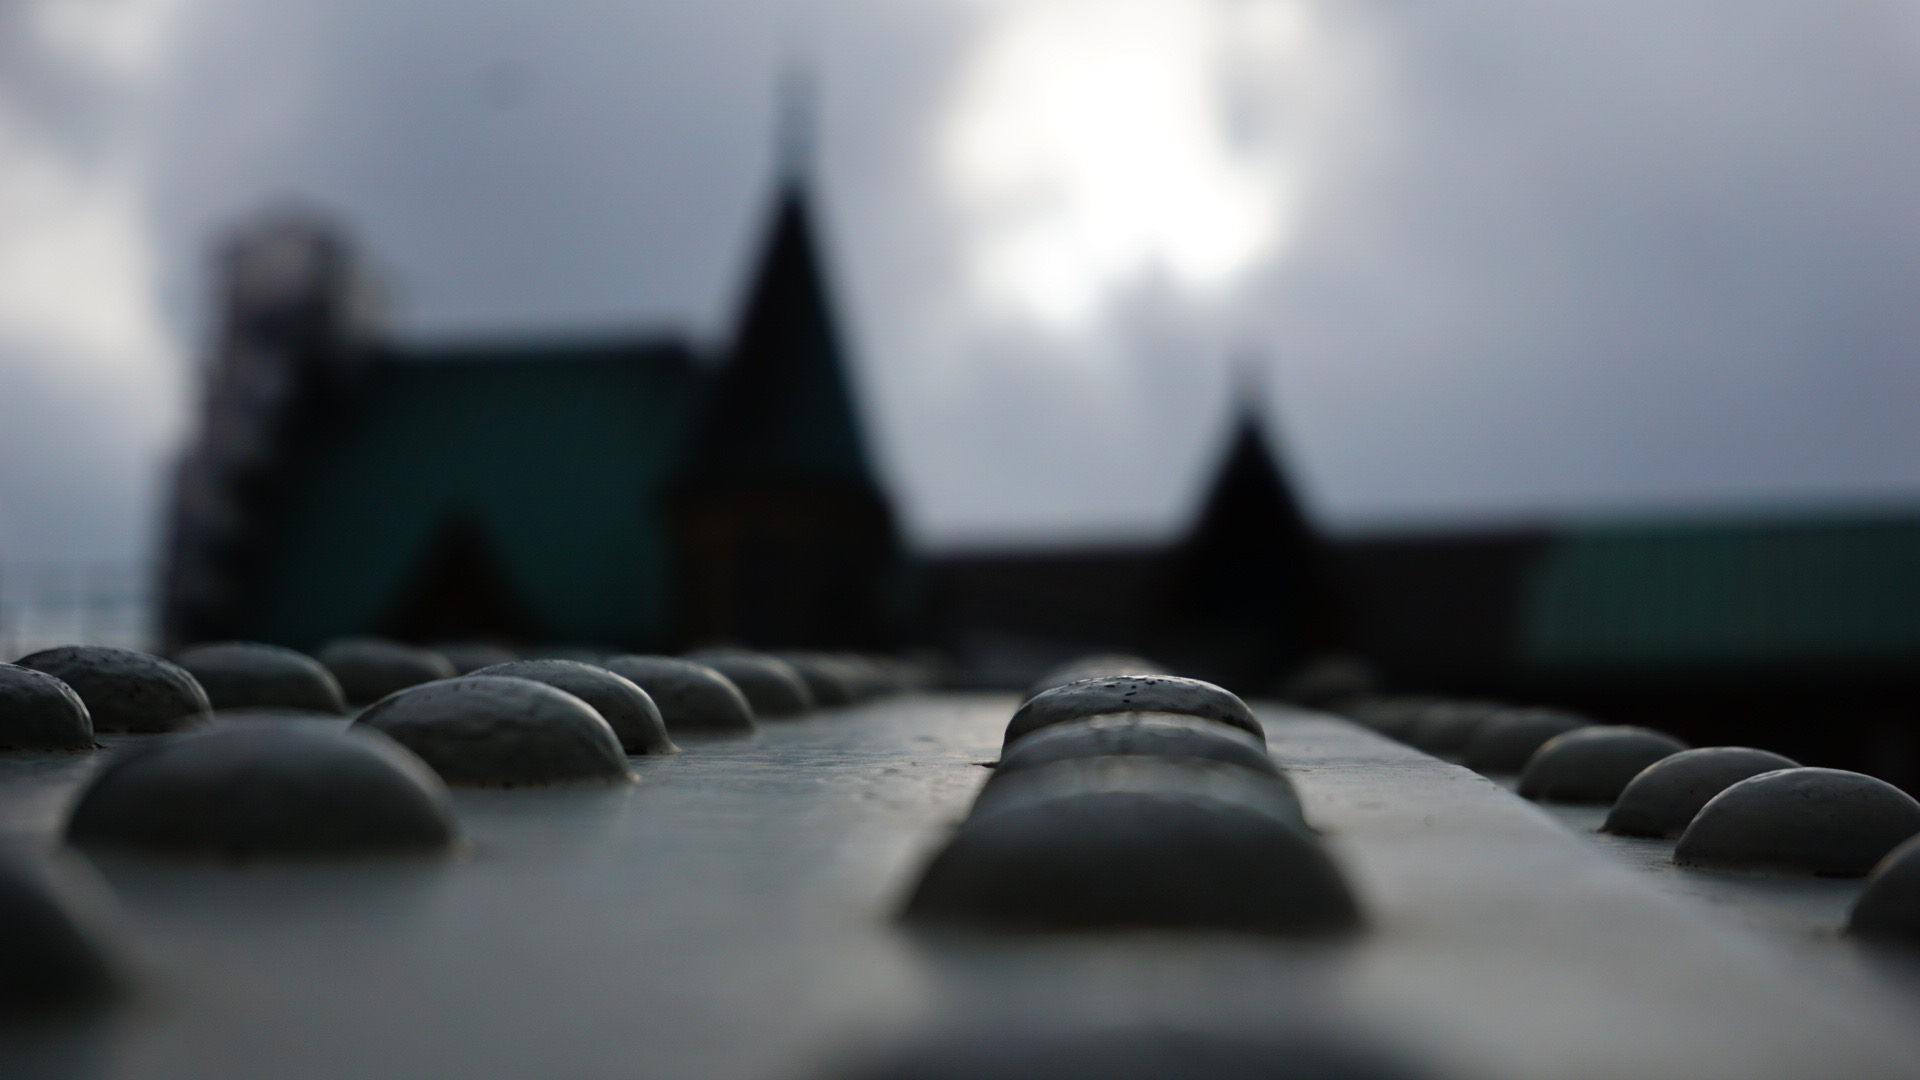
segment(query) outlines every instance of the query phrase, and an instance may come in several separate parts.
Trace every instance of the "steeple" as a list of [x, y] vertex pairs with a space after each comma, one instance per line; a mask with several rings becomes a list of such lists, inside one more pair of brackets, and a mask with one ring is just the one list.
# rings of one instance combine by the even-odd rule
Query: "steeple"
[[895, 645], [904, 624], [903, 557], [890, 504], [877, 481], [859, 419], [804, 176], [796, 170], [780, 178], [766, 241], [748, 287], [735, 336], [712, 383], [666, 507], [675, 546], [676, 625], [682, 645], [734, 642], [769, 647], [870, 648]]
[[836, 323], [806, 189], [798, 177], [784, 179], [776, 197], [771, 227], [731, 344], [686, 458], [685, 479], [705, 483], [754, 482], [778, 477], [828, 479], [872, 485], [873, 477], [847, 373], [842, 340]]
[[1284, 671], [1314, 653], [1341, 648], [1346, 638], [1345, 619], [1323, 544], [1303, 514], [1261, 422], [1246, 395], [1225, 455], [1192, 527], [1169, 561], [1163, 605], [1174, 642], [1194, 650], [1194, 662], [1219, 680], [1249, 691], [1269, 691]]

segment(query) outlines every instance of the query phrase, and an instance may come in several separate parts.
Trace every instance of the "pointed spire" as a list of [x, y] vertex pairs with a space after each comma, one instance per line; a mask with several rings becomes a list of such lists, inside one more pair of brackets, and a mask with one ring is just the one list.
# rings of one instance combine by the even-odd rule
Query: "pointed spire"
[[[831, 301], [828, 276], [803, 177], [790, 171], [777, 188], [773, 214], [728, 354], [713, 378], [666, 505], [675, 544], [674, 604], [678, 638], [685, 645], [727, 641], [764, 647], [875, 648], [898, 642], [909, 596], [902, 584], [903, 553], [889, 503], [871, 467]], [[801, 129], [794, 128], [792, 171], [800, 168]]]
[[1183, 628], [1181, 639], [1205, 644], [1196, 662], [1230, 685], [1266, 690], [1283, 669], [1311, 653], [1341, 644], [1346, 635], [1344, 618], [1321, 541], [1300, 507], [1263, 413], [1265, 376], [1252, 362], [1236, 364], [1232, 397], [1232, 435], [1188, 536], [1173, 554], [1167, 579], [1166, 612], [1172, 624]]
[[805, 186], [789, 182], [780, 191], [768, 236], [749, 288], [730, 351], [718, 375], [684, 467], [684, 476], [706, 480], [750, 481], [797, 476], [872, 484], [873, 479]]

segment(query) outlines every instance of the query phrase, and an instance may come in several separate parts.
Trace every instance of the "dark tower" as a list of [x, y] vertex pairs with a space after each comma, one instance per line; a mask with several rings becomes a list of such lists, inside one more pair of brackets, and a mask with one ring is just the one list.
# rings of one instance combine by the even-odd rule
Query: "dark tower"
[[202, 430], [179, 464], [169, 521], [162, 598], [162, 634], [169, 644], [229, 636], [247, 623], [262, 563], [274, 539], [283, 484], [298, 437], [324, 403], [342, 389], [365, 360], [371, 308], [369, 296], [339, 229], [318, 211], [295, 207], [268, 212], [229, 235], [217, 254], [217, 279], [221, 290], [219, 335], [213, 357], [203, 375]]
[[669, 498], [678, 638], [689, 645], [728, 641], [769, 647], [882, 648], [896, 643], [901, 629], [903, 560], [891, 506], [873, 474], [851, 389], [805, 188], [791, 175], [778, 193], [771, 227], [730, 349], [713, 383]]
[[1187, 670], [1245, 692], [1269, 693], [1286, 670], [1313, 655], [1346, 647], [1346, 621], [1323, 544], [1303, 515], [1254, 415], [1243, 415], [1194, 526], [1169, 558], [1162, 606], [1166, 636], [1161, 652]]

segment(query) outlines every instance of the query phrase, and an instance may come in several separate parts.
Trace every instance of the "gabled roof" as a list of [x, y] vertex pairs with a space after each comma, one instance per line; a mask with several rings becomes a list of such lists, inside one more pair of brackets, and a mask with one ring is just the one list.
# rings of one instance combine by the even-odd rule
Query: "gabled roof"
[[1192, 528], [1171, 556], [1167, 588], [1167, 613], [1194, 633], [1226, 633], [1266, 638], [1285, 656], [1275, 655], [1274, 661], [1296, 661], [1307, 652], [1344, 647], [1347, 636], [1345, 613], [1335, 591], [1323, 545], [1302, 512], [1258, 420], [1249, 410], [1239, 418], [1230, 445]]
[[846, 362], [806, 192], [800, 182], [788, 180], [779, 195], [771, 229], [726, 361], [716, 377], [680, 470], [680, 482], [707, 486], [749, 484], [798, 479], [852, 482], [873, 486], [873, 475], [846, 370]]
[[621, 341], [495, 342], [471, 349], [394, 352], [371, 365], [352, 394], [313, 433], [297, 468], [282, 480], [287, 506], [250, 622], [241, 635], [311, 648], [332, 635], [367, 632], [395, 618], [405, 621], [407, 593], [428, 588], [449, 550], [448, 522], [485, 541], [487, 577], [498, 576], [501, 594], [523, 597], [529, 610], [504, 620], [502, 603], [487, 615], [508, 633], [521, 623], [559, 640], [642, 646], [658, 643], [667, 611], [666, 551], [654, 508], [697, 400], [690, 355], [675, 341], [634, 338]]
[[499, 643], [533, 643], [551, 640], [492, 539], [491, 530], [472, 509], [462, 506], [447, 507], [405, 582], [390, 602], [379, 629], [381, 635], [402, 641], [431, 642], [489, 641]]

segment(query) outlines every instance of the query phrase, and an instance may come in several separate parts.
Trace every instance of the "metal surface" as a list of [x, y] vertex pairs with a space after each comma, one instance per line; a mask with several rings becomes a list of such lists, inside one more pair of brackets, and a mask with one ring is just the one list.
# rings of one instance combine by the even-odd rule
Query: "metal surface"
[[[106, 1018], [5, 1050], [15, 1071], [82, 1077], [620, 1077], [781, 1078], [811, 1075], [841, 1052], [920, 1031], [1005, 1023], [1166, 1021], [1222, 1031], [1336, 1031], [1398, 1047], [1439, 1076], [1514, 1078], [1920, 1076], [1920, 995], [1906, 991], [1910, 960], [1861, 950], [1832, 936], [1856, 883], [1734, 880], [1659, 867], [1661, 843], [1585, 836], [1599, 820], [1534, 807], [1476, 775], [1327, 716], [1262, 709], [1271, 747], [1358, 890], [1371, 927], [1348, 940], [1303, 942], [1228, 935], [1135, 934], [1040, 938], [933, 935], [905, 931], [891, 917], [918, 869], [985, 779], [1015, 699], [999, 695], [935, 695], [887, 701], [768, 727], [755, 741], [684, 741], [681, 756], [633, 759], [642, 781], [630, 787], [456, 792], [467, 849], [456, 858], [238, 867], [116, 858], [95, 863], [119, 902], [126, 941], [138, 954], [136, 995]], [[51, 849], [64, 804], [100, 755], [0, 756], [0, 825], [10, 840]]]

